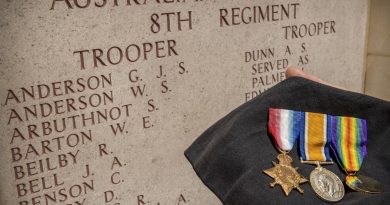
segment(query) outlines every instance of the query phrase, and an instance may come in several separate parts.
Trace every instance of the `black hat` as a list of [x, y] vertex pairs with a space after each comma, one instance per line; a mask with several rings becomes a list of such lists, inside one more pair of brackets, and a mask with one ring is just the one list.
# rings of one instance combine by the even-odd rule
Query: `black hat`
[[[379, 194], [368, 194], [360, 192], [355, 192], [346, 187], [345, 197], [335, 204], [387, 204], [390, 200], [390, 102], [357, 93], [339, 89], [298, 77], [292, 77], [276, 85], [250, 101], [243, 104], [224, 117], [208, 129], [185, 151], [185, 155], [200, 178], [218, 197], [225, 205], [294, 204], [328, 204], [316, 196], [309, 183], [301, 184], [305, 194], [293, 190], [287, 198], [279, 187], [270, 188], [271, 179], [261, 171], [272, 167], [272, 161], [276, 161], [277, 151], [270, 135], [267, 131], [268, 111], [269, 107], [303, 111], [323, 113], [340, 116], [348, 116], [366, 119], [368, 132], [367, 154], [359, 173], [376, 179], [384, 185], [384, 192]], [[296, 145], [289, 155], [294, 159], [293, 166], [299, 168], [299, 172], [307, 178], [314, 167], [299, 162]], [[344, 181], [346, 175], [338, 165], [325, 165], [325, 168], [333, 172]]]

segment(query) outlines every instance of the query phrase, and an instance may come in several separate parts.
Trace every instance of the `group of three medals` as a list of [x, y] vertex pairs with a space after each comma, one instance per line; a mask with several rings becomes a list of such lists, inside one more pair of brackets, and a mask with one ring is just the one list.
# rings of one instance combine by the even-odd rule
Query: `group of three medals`
[[[343, 183], [337, 175], [321, 166], [325, 164], [333, 164], [330, 154], [330, 146], [331, 140], [335, 147], [335, 152], [340, 154], [337, 160], [342, 168], [348, 173], [346, 184], [352, 189], [368, 192], [380, 192], [381, 188], [376, 184], [377, 188], [366, 189], [365, 184], [370, 183], [370, 177], [364, 184], [355, 174], [360, 168], [363, 159], [366, 153], [365, 144], [362, 140], [366, 140], [365, 120], [354, 118], [349, 118], [329, 116], [325, 114], [295, 111], [270, 108], [269, 112], [268, 129], [274, 140], [277, 148], [282, 153], [277, 156], [279, 163], [272, 162], [275, 166], [263, 172], [275, 179], [270, 185], [273, 187], [279, 184], [287, 197], [293, 189], [297, 189], [300, 193], [304, 192], [300, 184], [309, 181], [298, 173], [296, 168], [292, 166], [293, 159], [288, 155], [297, 140], [299, 144], [301, 158], [301, 162], [307, 164], [312, 164], [317, 166], [310, 174], [310, 183], [315, 193], [322, 199], [326, 201], [333, 202], [339, 201], [344, 197], [345, 191]], [[349, 182], [348, 177], [358, 180], [359, 183]], [[360, 153], [361, 155], [353, 157], [350, 153], [352, 149], [359, 149], [352, 152], [356, 155]], [[349, 136], [351, 132], [353, 136]], [[339, 138], [341, 140], [334, 140]], [[350, 142], [345, 140], [352, 140]]]

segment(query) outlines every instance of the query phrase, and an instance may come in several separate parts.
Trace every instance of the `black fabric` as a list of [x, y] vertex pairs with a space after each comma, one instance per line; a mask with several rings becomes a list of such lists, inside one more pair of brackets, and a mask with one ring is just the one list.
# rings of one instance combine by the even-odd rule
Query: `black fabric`
[[[267, 131], [268, 108], [271, 107], [356, 117], [367, 119], [368, 133], [367, 155], [359, 173], [376, 179], [382, 182], [386, 193], [376, 194], [369, 194], [351, 191], [346, 186], [346, 192], [344, 198], [335, 204], [390, 204], [390, 103], [382, 100], [361, 94], [338, 89], [302, 78], [294, 77], [282, 82], [250, 101], [242, 105], [220, 120], [207, 130], [185, 151], [185, 155], [200, 178], [219, 198], [225, 205], [294, 204], [328, 204], [316, 196], [309, 183], [300, 184], [306, 193], [300, 194], [294, 189], [287, 198], [278, 185], [273, 188], [269, 186], [272, 179], [261, 171], [272, 167], [272, 161], [277, 162], [276, 157], [278, 153], [274, 146], [272, 138]], [[315, 166], [300, 163], [296, 144], [290, 154], [294, 161], [293, 165], [299, 168], [299, 172], [307, 178]], [[338, 165], [324, 165], [326, 169], [331, 170], [344, 181], [345, 175]]]

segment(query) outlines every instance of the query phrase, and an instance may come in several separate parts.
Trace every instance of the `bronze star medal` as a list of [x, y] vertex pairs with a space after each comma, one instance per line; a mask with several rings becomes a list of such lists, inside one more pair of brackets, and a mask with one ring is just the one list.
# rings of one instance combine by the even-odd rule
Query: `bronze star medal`
[[277, 157], [279, 164], [273, 162], [274, 167], [262, 171], [274, 179], [274, 181], [270, 183], [270, 186], [273, 187], [278, 184], [281, 186], [286, 196], [288, 196], [292, 189], [297, 189], [300, 193], [304, 193], [303, 189], [298, 186], [302, 183], [309, 181], [297, 172], [297, 166], [296, 168], [292, 167], [292, 163], [293, 161], [291, 157], [286, 154], [279, 154]]
[[300, 186], [300, 184], [309, 181], [297, 172], [297, 168], [292, 167], [292, 163], [293, 161], [291, 157], [287, 155], [292, 149], [297, 140], [300, 133], [300, 129], [304, 118], [303, 112], [298, 111], [284, 110], [286, 109], [269, 108], [268, 130], [274, 140], [276, 147], [281, 153], [277, 157], [279, 163], [273, 162], [274, 167], [262, 171], [274, 179], [275, 180], [269, 184], [273, 187], [278, 184], [282, 187], [282, 189], [287, 197], [293, 189], [297, 189], [300, 193], [304, 193], [303, 189]]

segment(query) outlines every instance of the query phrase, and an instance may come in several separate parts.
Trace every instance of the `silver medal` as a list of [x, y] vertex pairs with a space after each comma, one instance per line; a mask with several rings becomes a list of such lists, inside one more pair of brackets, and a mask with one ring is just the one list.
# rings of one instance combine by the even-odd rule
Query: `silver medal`
[[339, 177], [330, 171], [320, 166], [319, 166], [311, 172], [310, 177], [310, 183], [313, 189], [318, 196], [325, 201], [334, 202], [340, 201], [344, 196], [345, 192], [344, 188], [343, 183], [339, 178]]

